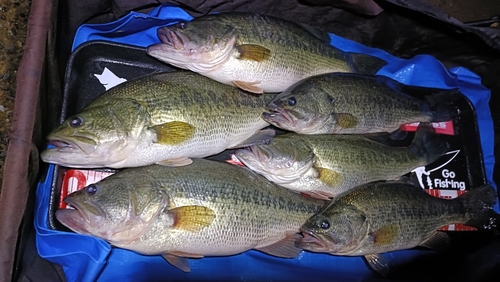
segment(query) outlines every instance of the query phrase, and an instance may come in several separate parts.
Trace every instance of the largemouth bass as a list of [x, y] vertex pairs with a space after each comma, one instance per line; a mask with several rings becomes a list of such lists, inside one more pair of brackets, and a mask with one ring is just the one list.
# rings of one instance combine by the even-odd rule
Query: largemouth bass
[[117, 168], [143, 166], [151, 164], [178, 165], [190, 164], [192, 158], [201, 158], [219, 153], [228, 148], [267, 141], [275, 134], [272, 130], [259, 130], [270, 125], [260, 117], [264, 107], [275, 95], [271, 94], [259, 96], [251, 95], [238, 89], [222, 84], [200, 75], [190, 72], [173, 72], [153, 75], [120, 84], [101, 95], [79, 113], [68, 118], [46, 138], [55, 147], [42, 152], [41, 157], [43, 161], [64, 166], [83, 168], [104, 167]]
[[405, 147], [396, 147], [388, 145], [382, 138], [378, 140], [361, 135], [304, 135], [293, 133], [287, 133], [274, 137], [269, 144], [253, 145], [246, 149], [240, 149], [235, 152], [236, 157], [245, 165], [256, 172], [264, 176], [269, 180], [283, 187], [321, 199], [327, 199], [338, 196], [361, 184], [379, 180], [395, 180], [414, 169], [432, 163], [447, 152], [449, 144], [436, 134], [430, 124], [420, 124], [411, 146]]
[[497, 198], [496, 192], [492, 186], [485, 186], [472, 190], [453, 199], [443, 199], [431, 196], [419, 187], [401, 182], [376, 182], [360, 186], [344, 196], [333, 200], [331, 204], [309, 220], [301, 229], [304, 236], [297, 245], [309, 251], [330, 253], [334, 255], [353, 256], [364, 256], [373, 268], [383, 274], [388, 274], [387, 263], [379, 254], [387, 252], [411, 248], [421, 246], [436, 249], [444, 249], [442, 243], [446, 243], [448, 239], [445, 232], [437, 231], [441, 227], [451, 224], [463, 224], [482, 229], [496, 228], [500, 219], [498, 214], [492, 210]]
[[280, 92], [301, 79], [317, 74], [333, 72], [351, 72], [375, 74], [386, 62], [378, 58], [362, 54], [344, 52], [330, 45], [330, 37], [327, 33], [311, 27], [268, 16], [250, 13], [220, 13], [197, 18], [190, 22], [183, 22], [157, 29], [161, 43], [152, 45], [147, 48], [148, 54], [162, 61], [178, 67], [196, 72], [228, 85], [232, 85], [253, 93], [272, 92]]
[[155, 165], [124, 170], [67, 196], [64, 201], [75, 208], [56, 211], [56, 218], [63, 224], [77, 233], [91, 235], [104, 239], [114, 246], [134, 251], [146, 255], [162, 255], [173, 265], [185, 271], [189, 271], [189, 264], [187, 258], [200, 258], [206, 256], [221, 256], [232, 255], [255, 249], [275, 256], [289, 258], [296, 257], [302, 250], [294, 245], [300, 236], [299, 228], [311, 216], [318, 211], [326, 203], [320, 200], [304, 197], [273, 184], [250, 170], [225, 163], [201, 159], [196, 159], [190, 166], [172, 167]]
[[293, 85], [279, 95], [267, 105], [268, 112], [263, 113], [263, 118], [272, 124], [280, 128], [304, 134], [358, 134], [395, 131], [403, 124], [417, 122], [437, 122], [451, 120], [457, 111], [452, 102], [458, 95], [457, 90], [447, 90], [436, 93], [431, 93], [434, 97], [423, 100], [415, 98], [403, 92], [402, 89], [424, 89], [420, 87], [405, 86], [389, 78], [381, 76], [368, 76], [353, 74], [332, 73], [307, 78]]

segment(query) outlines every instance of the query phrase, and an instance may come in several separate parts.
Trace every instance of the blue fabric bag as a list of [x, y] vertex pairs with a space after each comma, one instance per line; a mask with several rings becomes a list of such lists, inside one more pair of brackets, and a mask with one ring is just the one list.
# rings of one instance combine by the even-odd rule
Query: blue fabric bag
[[[185, 273], [169, 264], [160, 256], [143, 256], [130, 251], [111, 247], [106, 241], [88, 236], [54, 230], [48, 226], [48, 210], [52, 179], [55, 167], [50, 165], [46, 181], [38, 184], [37, 193], [35, 223], [37, 248], [40, 256], [52, 262], [62, 265], [68, 281], [169, 281], [173, 280], [194, 281], [210, 280], [219, 281], [230, 280], [261, 281], [299, 281], [310, 280], [319, 281], [337, 279], [344, 281], [356, 281], [368, 277], [375, 277], [361, 257], [344, 257], [304, 252], [296, 259], [282, 259], [267, 255], [257, 251], [249, 251], [239, 255], [224, 257], [214, 257], [199, 259], [190, 259], [191, 273]], [[461, 66], [447, 70], [440, 62], [431, 56], [420, 55], [408, 60], [397, 58], [382, 50], [370, 48], [352, 41], [330, 34], [332, 45], [344, 51], [363, 53], [378, 57], [388, 62], [378, 73], [408, 85], [447, 89], [458, 88], [471, 102], [476, 110], [487, 181], [493, 185], [494, 147], [493, 124], [488, 104], [490, 97], [490, 91], [481, 85], [481, 78]], [[73, 50], [86, 41], [103, 40], [144, 47], [160, 42], [156, 34], [157, 27], [175, 23], [180, 20], [189, 20], [193, 18], [180, 8], [168, 6], [160, 6], [146, 15], [134, 12], [114, 22], [96, 25], [84, 25], [80, 27], [74, 39]], [[434, 251], [428, 250], [406, 250], [383, 254], [390, 263], [403, 264], [418, 256], [424, 257]], [[494, 210], [499, 211], [497, 203]]]

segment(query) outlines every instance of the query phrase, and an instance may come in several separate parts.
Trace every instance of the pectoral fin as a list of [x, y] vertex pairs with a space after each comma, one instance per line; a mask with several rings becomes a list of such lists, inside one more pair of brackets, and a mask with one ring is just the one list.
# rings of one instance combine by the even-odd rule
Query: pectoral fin
[[427, 239], [418, 245], [421, 246], [425, 247], [438, 251], [444, 251], [449, 245], [450, 239], [448, 235], [444, 232], [440, 231], [436, 231]]
[[386, 277], [389, 272], [389, 267], [388, 263], [381, 255], [377, 254], [367, 254], [369, 255], [365, 255], [365, 258], [368, 263], [372, 268], [383, 276]]
[[341, 127], [342, 128], [353, 128], [357, 126], [359, 122], [358, 118], [355, 116], [348, 113], [336, 113], [338, 114], [334, 114], [336, 118], [337, 122], [337, 126]]
[[269, 58], [271, 54], [270, 50], [260, 45], [254, 44], [243, 44], [235, 47], [238, 51], [239, 52], [239, 56], [238, 58], [242, 60], [251, 60], [259, 62], [263, 61]]
[[396, 224], [388, 224], [373, 232], [369, 233], [369, 236], [373, 237], [372, 238], [374, 246], [375, 245], [389, 245], [396, 239], [400, 232], [399, 226]]
[[155, 164], [166, 166], [183, 166], [191, 164], [193, 162], [192, 159], [188, 158], [175, 158], [173, 159], [169, 159], [159, 162]]
[[234, 146], [228, 149], [232, 149], [246, 147], [254, 145], [264, 144], [268, 144], [275, 135], [275, 131], [272, 129], [265, 129], [258, 131], [253, 135], [247, 139]]
[[244, 81], [240, 81], [234, 80], [236, 81], [232, 81], [232, 82], [234, 86], [246, 91], [256, 94], [261, 94], [263, 93], [263, 89], [257, 86], [254, 86], [259, 83], [260, 83], [260, 81], [248, 82]]
[[343, 179], [343, 175], [330, 169], [324, 168], [318, 167], [320, 168], [316, 168], [318, 172], [318, 179], [330, 187], [335, 187], [339, 186], [342, 183]]
[[184, 257], [180, 257], [173, 255], [169, 254], [166, 254], [162, 255], [164, 259], [172, 265], [185, 272], [190, 272], [190, 268], [188, 259]]
[[303, 193], [311, 197], [323, 200], [332, 200], [330, 199], [336, 196], [331, 193], [328, 193], [324, 191], [308, 191]]
[[271, 245], [256, 249], [260, 251], [277, 257], [288, 258], [293, 258], [298, 256], [302, 250], [302, 249], [296, 246], [296, 242], [303, 237], [299, 234], [291, 234], [283, 239]]
[[203, 206], [183, 206], [168, 210], [174, 217], [174, 221], [173, 228], [180, 229], [192, 232], [197, 232], [203, 228], [208, 226], [212, 223], [216, 216], [213, 210]]
[[174, 121], [158, 125], [152, 127], [156, 134], [157, 139], [156, 142], [163, 145], [176, 145], [186, 141], [190, 139], [194, 136], [195, 127], [190, 124], [184, 122], [178, 121]]

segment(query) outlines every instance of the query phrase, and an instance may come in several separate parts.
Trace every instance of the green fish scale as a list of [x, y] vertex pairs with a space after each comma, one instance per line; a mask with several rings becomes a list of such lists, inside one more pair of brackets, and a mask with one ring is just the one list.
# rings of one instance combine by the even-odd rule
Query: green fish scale
[[227, 164], [203, 160], [195, 160], [193, 164], [183, 167], [172, 168], [158, 167], [140, 168], [130, 174], [130, 181], [136, 182], [141, 180], [135, 174], [152, 176], [157, 182], [161, 182], [170, 197], [171, 208], [188, 205], [202, 205], [214, 210], [216, 216], [213, 223], [197, 232], [172, 228], [169, 213], [164, 213], [135, 246], [122, 246], [143, 253], [153, 253], [173, 251], [180, 251], [192, 253], [197, 250], [205, 255], [219, 255], [236, 253], [256, 247], [263, 247], [274, 243], [284, 238], [286, 234], [298, 232], [300, 226], [323, 205], [323, 201], [307, 198], [273, 185], [261, 177], [246, 169], [233, 166]]
[[[283, 71], [290, 70], [300, 73], [322, 73], [328, 70], [336, 70], [351, 71], [345, 62], [346, 58], [345, 54], [331, 46], [324, 43], [298, 25], [294, 23], [264, 16], [256, 14], [242, 13], [225, 13], [212, 16], [214, 21], [220, 21], [233, 27], [237, 36], [237, 45], [248, 44], [257, 44], [271, 50], [271, 56], [268, 60], [262, 61], [257, 65], [265, 69], [267, 65]], [[207, 25], [211, 25], [212, 18], [206, 16], [202, 23]], [[280, 55], [279, 57], [272, 51], [280, 48]], [[302, 60], [289, 60], [298, 57]], [[324, 39], [328, 38], [326, 31]]]
[[300, 137], [312, 147], [317, 158], [317, 166], [331, 169], [340, 173], [347, 179], [351, 179], [355, 181], [350, 183], [345, 183], [346, 185], [368, 181], [387, 179], [394, 179], [425, 163], [425, 159], [420, 156], [416, 156], [409, 148], [399, 147], [392, 147], [376, 142], [369, 140], [362, 136], [348, 135], [309, 135]]
[[[463, 206], [459, 200], [448, 200], [432, 197], [419, 188], [401, 184], [374, 184], [365, 185], [338, 200], [338, 207], [345, 205], [353, 205], [366, 216], [369, 223], [369, 229], [363, 234], [372, 234], [387, 226], [397, 226], [399, 230], [392, 241], [386, 244], [373, 243], [373, 239], [368, 235], [356, 251], [359, 254], [381, 253], [396, 249], [412, 248], [418, 245], [441, 227], [451, 224], [467, 222], [467, 220]], [[353, 226], [355, 230], [361, 226]], [[331, 209], [336, 209], [335, 204]]]
[[[93, 105], [99, 105], [105, 103], [109, 103], [114, 99], [133, 99], [143, 105], [149, 114], [150, 121], [149, 126], [157, 125], [173, 121], [182, 121], [193, 125], [197, 130], [199, 138], [213, 137], [215, 133], [225, 132], [231, 134], [241, 132], [253, 127], [258, 123], [265, 123], [260, 117], [265, 105], [276, 95], [271, 94], [261, 95], [251, 95], [233, 87], [222, 84], [194, 73], [186, 72], [173, 72], [159, 75], [129, 83], [123, 87], [118, 86], [105, 95], [98, 98], [89, 108]], [[104, 120], [110, 122], [108, 118]]]
[[[359, 76], [338, 76], [334, 81], [327, 78], [320, 82], [326, 91], [330, 91], [335, 100], [334, 107], [336, 113], [349, 113], [359, 118], [362, 125], [369, 126], [383, 127], [386, 124], [399, 126], [400, 124], [417, 120], [428, 121], [430, 120], [428, 109], [424, 102], [407, 95], [403, 95], [391, 88], [372, 79], [365, 79]], [[421, 120], [426, 117], [427, 119]]]

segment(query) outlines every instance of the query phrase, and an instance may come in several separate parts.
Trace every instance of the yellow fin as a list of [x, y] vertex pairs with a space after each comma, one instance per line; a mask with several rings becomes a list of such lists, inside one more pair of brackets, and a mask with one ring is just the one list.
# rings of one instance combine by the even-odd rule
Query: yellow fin
[[271, 245], [256, 249], [262, 252], [275, 256], [285, 258], [294, 258], [298, 256], [302, 250], [302, 249], [296, 246], [296, 242], [303, 237], [299, 234], [290, 234], [281, 240]]
[[169, 254], [166, 254], [162, 255], [164, 259], [172, 265], [185, 272], [190, 272], [190, 268], [188, 259], [183, 257], [179, 257], [174, 255]]
[[392, 243], [395, 238], [399, 235], [400, 230], [398, 225], [396, 224], [388, 224], [390, 225], [386, 225], [379, 229], [373, 232], [372, 232], [368, 234], [372, 237], [374, 245], [388, 245]]
[[193, 137], [195, 131], [195, 127], [190, 124], [183, 122], [177, 121], [173, 121], [158, 125], [152, 127], [155, 132], [156, 132], [157, 138], [156, 142], [160, 144], [167, 145], [176, 145], [186, 141]]
[[203, 206], [181, 206], [168, 211], [174, 215], [174, 221], [173, 228], [180, 229], [192, 232], [196, 232], [210, 225], [213, 221], [216, 216], [213, 210]]
[[164, 166], [174, 166], [172, 167], [179, 166], [183, 166], [191, 164], [193, 162], [192, 159], [185, 157], [183, 158], [177, 158], [164, 160], [160, 162], [156, 163], [156, 164]]
[[337, 121], [337, 125], [342, 128], [353, 128], [357, 126], [359, 122], [357, 117], [347, 113], [338, 113], [337, 115], [336, 113]]
[[245, 59], [260, 62], [269, 58], [271, 54], [270, 50], [262, 46], [255, 44], [244, 44], [236, 46], [236, 48], [240, 54], [238, 59]]
[[254, 85], [260, 83], [260, 81], [253, 82], [237, 81], [232, 81], [233, 85], [243, 90], [256, 94], [261, 94], [263, 93], [263, 89], [259, 87], [258, 87]]
[[331, 187], [335, 187], [340, 185], [341, 184], [343, 180], [343, 176], [341, 174], [334, 171], [330, 169], [323, 168], [319, 167], [321, 168], [317, 168], [319, 175], [318, 174], [318, 179], [322, 182]]

